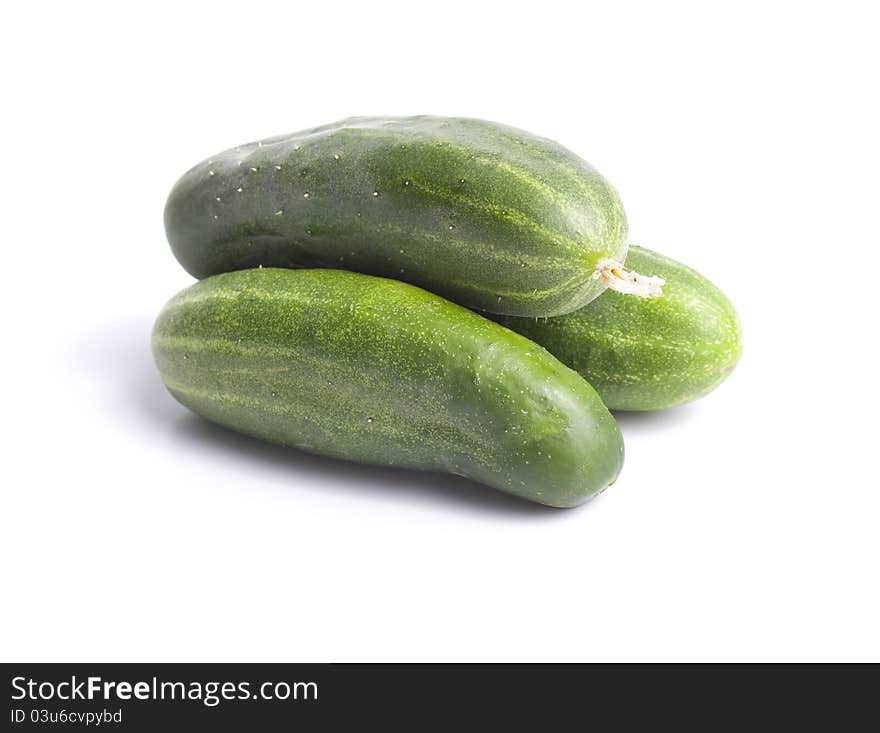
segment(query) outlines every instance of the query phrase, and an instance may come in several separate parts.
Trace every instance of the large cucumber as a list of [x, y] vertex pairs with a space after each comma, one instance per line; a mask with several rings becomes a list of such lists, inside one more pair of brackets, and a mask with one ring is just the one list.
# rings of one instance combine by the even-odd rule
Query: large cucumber
[[629, 250], [626, 266], [657, 273], [666, 280], [662, 299], [630, 299], [610, 290], [581, 310], [567, 315], [546, 319], [498, 317], [500, 322], [540, 344], [587, 379], [611, 410], [651, 410], [671, 407], [695, 400], [718, 386], [734, 368], [741, 354], [740, 324], [731, 302], [712, 283], [695, 271], [675, 261], [647, 249], [633, 246]]
[[408, 281], [478, 310], [525, 316], [548, 316], [576, 310], [600, 294], [607, 283], [607, 262], [626, 258], [626, 218], [616, 191], [594, 168], [559, 144], [510, 127], [480, 120], [423, 116], [408, 118], [356, 118], [231, 149], [195, 166], [176, 183], [165, 208], [165, 227], [174, 254], [187, 271], [200, 278], [227, 271], [256, 267], [328, 267], [353, 270]]
[[623, 445], [616, 423], [593, 389], [575, 372], [524, 337], [427, 291], [397, 281], [336, 270], [257, 269], [218, 275], [195, 284], [172, 299], [159, 316], [153, 332], [153, 352], [166, 387], [184, 405], [211, 420], [238, 431], [319, 454], [363, 462], [456, 473], [539, 503], [563, 507], [579, 504], [614, 482], [623, 461]]

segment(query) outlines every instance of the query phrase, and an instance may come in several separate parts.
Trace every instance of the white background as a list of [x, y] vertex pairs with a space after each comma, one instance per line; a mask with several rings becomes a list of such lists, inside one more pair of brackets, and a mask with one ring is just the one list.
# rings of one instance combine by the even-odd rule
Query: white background
[[[880, 659], [878, 420], [878, 205], [880, 198], [877, 18], [871, 3], [456, 3], [222, 3], [198, 4], [32, 3], [6, 7], [2, 27], [2, 247], [3, 421], [0, 654], [11, 660], [313, 660]], [[615, 487], [587, 506], [565, 512], [530, 505], [456, 478], [360, 467], [260, 444], [214, 427], [177, 405], [161, 386], [148, 349], [151, 322], [167, 299], [192, 281], [171, 256], [162, 228], [163, 201], [176, 178], [195, 162], [231, 145], [356, 115], [421, 113], [485, 117], [555, 138], [594, 164], [619, 188], [629, 216], [631, 240], [685, 261], [711, 278], [736, 302], [745, 328], [745, 358], [727, 383], [699, 403], [662, 414], [620, 416], [628, 460]]]

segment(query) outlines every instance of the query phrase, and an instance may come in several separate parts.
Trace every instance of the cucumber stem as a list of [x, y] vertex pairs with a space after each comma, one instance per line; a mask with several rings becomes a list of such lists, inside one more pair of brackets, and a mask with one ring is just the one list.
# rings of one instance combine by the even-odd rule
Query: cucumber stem
[[607, 287], [619, 293], [645, 298], [662, 296], [662, 287], [666, 282], [663, 278], [656, 276], [647, 276], [634, 272], [627, 271], [619, 261], [608, 258], [599, 262], [593, 275], [593, 279], [601, 278]]

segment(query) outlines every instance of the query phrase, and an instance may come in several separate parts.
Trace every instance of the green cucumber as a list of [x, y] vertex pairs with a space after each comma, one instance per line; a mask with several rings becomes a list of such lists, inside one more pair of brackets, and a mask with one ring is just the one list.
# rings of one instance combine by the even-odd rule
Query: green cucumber
[[513, 128], [481, 120], [422, 116], [409, 118], [354, 118], [290, 135], [263, 140], [222, 152], [192, 168], [175, 184], [165, 207], [165, 228], [174, 254], [187, 271], [199, 279], [223, 272], [256, 267], [326, 267], [352, 270], [407, 281], [477, 310], [524, 316], [549, 316], [576, 310], [600, 294], [608, 283], [606, 266], [609, 261], [623, 262], [626, 252], [626, 219], [617, 192], [594, 168], [559, 144]]
[[547, 319], [534, 319], [499, 317], [498, 321], [544, 346], [564, 363], [578, 371], [598, 392], [607, 406], [615, 410], [655, 410], [683, 404], [699, 398], [717, 387], [734, 368], [741, 354], [741, 331], [737, 315], [730, 301], [707, 279], [684, 265], [647, 249], [633, 246], [629, 250], [626, 266], [656, 273], [666, 280], [662, 298], [652, 299], [627, 298], [615, 292], [606, 292], [586, 307], [570, 314]]
[[265, 440], [352, 461], [455, 473], [542, 504], [563, 507], [577, 505], [613, 483], [622, 465], [623, 445], [616, 423], [590, 385], [539, 346], [488, 319], [419, 288], [393, 280], [331, 269], [265, 269], [232, 272], [208, 278], [181, 292], [168, 303], [157, 320], [152, 336], [153, 352], [161, 376], [172, 395], [191, 410], [222, 425]]

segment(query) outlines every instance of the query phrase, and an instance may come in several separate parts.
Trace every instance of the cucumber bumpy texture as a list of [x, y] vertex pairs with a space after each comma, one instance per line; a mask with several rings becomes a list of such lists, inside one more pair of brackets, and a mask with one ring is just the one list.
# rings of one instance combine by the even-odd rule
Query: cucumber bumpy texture
[[153, 352], [160, 374], [172, 395], [191, 410], [217, 423], [249, 435], [319, 454], [371, 464], [391, 465], [458, 474], [533, 501], [562, 508], [579, 504], [613, 483], [622, 465], [623, 443], [615, 421], [591, 386], [577, 374], [531, 341], [475, 313], [412, 285], [377, 277], [329, 269], [253, 269], [214, 276], [193, 285], [173, 298], [159, 315], [152, 336]]
[[667, 280], [662, 297], [645, 299], [628, 297], [609, 290], [584, 308], [566, 315], [544, 319], [497, 317], [498, 321], [548, 349], [564, 363], [576, 370], [595, 388], [611, 410], [654, 410], [676, 406], [695, 400], [717, 387], [736, 366], [742, 352], [740, 324], [732, 303], [709, 280], [682, 264], [644, 248], [631, 246], [626, 263], [628, 268], [653, 272]]
[[616, 190], [588, 163], [556, 143], [507, 126], [481, 120], [422, 116], [407, 118], [355, 118], [285, 136], [255, 142], [220, 153], [190, 169], [175, 185], [165, 207], [165, 228], [173, 252], [185, 269], [197, 278], [252, 267], [326, 267], [352, 270], [411, 282], [476, 310], [524, 316], [549, 316], [574, 311], [602, 293], [606, 283], [594, 277], [603, 262], [625, 260], [627, 224]]

